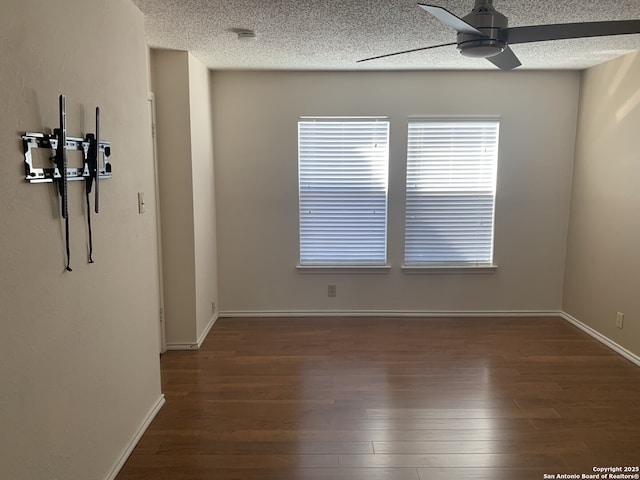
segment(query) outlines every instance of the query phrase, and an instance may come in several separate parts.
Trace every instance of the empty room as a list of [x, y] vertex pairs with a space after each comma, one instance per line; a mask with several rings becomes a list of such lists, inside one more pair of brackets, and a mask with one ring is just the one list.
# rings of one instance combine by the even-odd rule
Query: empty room
[[640, 189], [640, 6], [637, 2], [444, 0], [427, 5], [409, 1], [280, 1], [60, 0], [44, 9], [40, 1], [10, 1], [4, 3], [0, 24], [1, 117], [0, 296], [2, 361], [0, 365], [0, 478], [15, 480], [65, 479], [384, 480], [640, 478]]

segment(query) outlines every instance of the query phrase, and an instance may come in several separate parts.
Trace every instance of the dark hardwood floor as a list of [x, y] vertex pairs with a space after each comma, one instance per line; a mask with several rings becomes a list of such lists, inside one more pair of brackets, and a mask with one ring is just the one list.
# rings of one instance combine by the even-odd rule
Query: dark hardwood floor
[[544, 479], [543, 474], [593, 474], [593, 467], [640, 466], [640, 369], [560, 318], [511, 319], [437, 319], [371, 318], [230, 319], [220, 318], [199, 352], [168, 352], [161, 359], [163, 390], [167, 401], [116, 479], [121, 480], [331, 480], [513, 480]]

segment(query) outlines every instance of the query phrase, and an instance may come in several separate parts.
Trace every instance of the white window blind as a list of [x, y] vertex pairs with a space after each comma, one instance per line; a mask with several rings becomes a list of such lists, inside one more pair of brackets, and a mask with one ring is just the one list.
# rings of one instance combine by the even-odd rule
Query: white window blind
[[385, 119], [339, 119], [316, 119], [301, 119], [298, 124], [299, 154], [299, 216], [300, 238], [300, 265], [340, 266], [345, 265], [384, 265], [386, 261], [386, 249], [389, 122]]
[[493, 261], [494, 210], [499, 128], [499, 120], [437, 120], [422, 119], [409, 121], [406, 190], [405, 265], [442, 266], [446, 265], [479, 266], [491, 265]]

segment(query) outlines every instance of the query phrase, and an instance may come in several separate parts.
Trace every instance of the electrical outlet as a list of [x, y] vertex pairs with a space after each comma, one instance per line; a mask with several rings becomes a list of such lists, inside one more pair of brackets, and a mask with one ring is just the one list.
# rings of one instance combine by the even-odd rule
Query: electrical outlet
[[211, 303], [211, 308], [212, 314], [214, 314], [216, 310], [216, 304], [213, 300]]
[[623, 329], [624, 319], [624, 314], [620, 312], [617, 312], [616, 321], [616, 327], [620, 329]]
[[337, 290], [336, 289], [336, 285], [328, 285], [328, 297], [336, 297]]

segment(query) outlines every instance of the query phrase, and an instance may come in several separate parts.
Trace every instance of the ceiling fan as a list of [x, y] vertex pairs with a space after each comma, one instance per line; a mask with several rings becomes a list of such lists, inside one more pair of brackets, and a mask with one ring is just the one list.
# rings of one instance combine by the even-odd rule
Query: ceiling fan
[[577, 38], [640, 33], [640, 20], [605, 21], [525, 26], [508, 28], [508, 18], [493, 8], [493, 0], [477, 0], [471, 13], [461, 18], [442, 7], [424, 4], [417, 5], [457, 32], [457, 42], [417, 48], [363, 59], [357, 62], [362, 62], [424, 50], [455, 45], [462, 55], [477, 58], [485, 58], [502, 70], [511, 70], [522, 64], [509, 46], [515, 44]]

